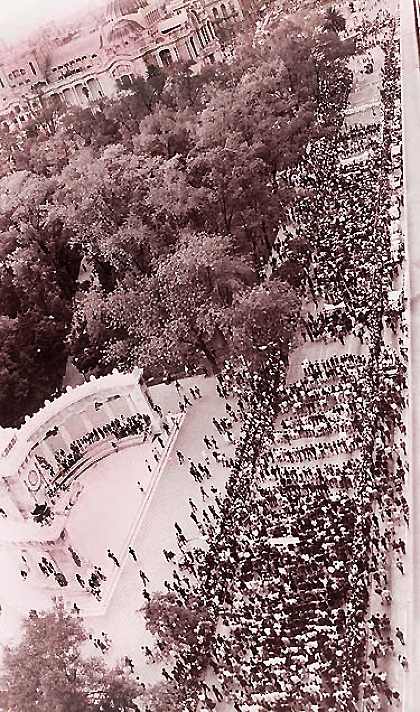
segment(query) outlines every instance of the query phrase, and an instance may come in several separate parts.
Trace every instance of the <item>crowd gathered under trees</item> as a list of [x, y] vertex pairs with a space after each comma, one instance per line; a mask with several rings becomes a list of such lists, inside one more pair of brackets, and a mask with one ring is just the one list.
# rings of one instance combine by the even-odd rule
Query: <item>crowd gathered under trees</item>
[[[141, 119], [126, 110], [127, 133], [117, 118], [120, 102], [105, 104], [100, 117], [118, 132], [118, 141], [95, 138], [95, 121], [74, 154], [52, 175], [16, 169], [17, 180], [53, 181], [55, 187], [46, 204], [47, 223], [68, 231], [66, 245], [88, 256], [95, 269], [93, 282], [83, 287], [67, 327], [76, 362], [84, 370], [145, 364], [162, 370], [197, 365], [197, 352], [216, 371], [225, 362], [218, 379], [218, 395], [227, 399], [227, 418], [213, 422], [222, 435], [231, 420], [242, 423], [233, 458], [222, 462], [230, 469], [225, 494], [200, 487], [204, 508], [190, 500], [192, 516], [206, 545], [190, 549], [179, 525], [175, 524], [180, 552], [162, 552], [175, 566], [167, 594], [143, 592], [148, 629], [156, 636], [156, 647], [145, 654], [161, 665], [165, 681], [146, 691], [114, 671], [124, 698], [116, 709], [131, 709], [133, 694], [139, 694], [139, 706], [146, 711], [213, 709], [224, 699], [240, 712], [255, 710], [330, 712], [383, 709], [385, 698], [391, 704], [400, 697], [381, 663], [405, 637], [390, 623], [389, 563], [395, 553], [402, 576], [405, 544], [400, 535], [409, 514], [403, 488], [406, 470], [403, 412], [406, 396], [403, 299], [393, 305], [389, 296], [401, 277], [402, 252], [390, 251], [390, 223], [394, 205], [392, 145], [401, 141], [397, 26], [392, 18], [383, 14], [369, 36], [382, 47], [381, 124], [343, 128], [343, 114], [352, 82], [336, 28], [317, 35], [286, 22], [257, 35], [262, 42], [238, 42], [234, 64], [218, 66], [199, 78], [178, 69], [165, 78], [155, 71], [120, 101], [135, 107], [156, 91]], [[289, 347], [298, 327], [300, 338], [345, 341], [349, 334], [360, 341], [360, 353], [343, 353], [318, 362], [304, 362], [302, 380], [287, 385]], [[289, 226], [279, 259], [273, 257], [272, 248], [282, 218]], [[64, 141], [67, 115], [45, 142]], [[9, 689], [20, 691], [11, 682], [17, 657], [8, 651]], [[26, 624], [26, 636], [44, 620], [44, 613]], [[80, 622], [70, 623], [77, 628], [76, 645], [84, 640]], [[53, 615], [77, 622], [59, 606]], [[272, 271], [268, 281], [263, 268], [268, 263]], [[293, 442], [309, 435], [304, 446]]]
[[301, 276], [290, 262], [268, 282], [264, 280], [264, 268], [281, 221], [296, 191], [287, 176], [304, 152], [309, 140], [330, 133], [344, 102], [349, 78], [344, 55], [355, 50], [352, 42], [340, 40], [337, 28], [319, 12], [310, 17], [293, 15], [273, 23], [267, 32], [250, 27], [236, 38], [233, 57], [196, 74], [190, 65], [175, 65], [167, 70], [150, 65], [146, 78], [136, 78], [130, 89], [86, 109], [45, 104], [37, 116], [18, 132], [1, 125], [0, 177], [0, 298], [1, 316], [0, 425], [14, 426], [42, 406], [45, 399], [59, 392], [69, 356], [83, 373], [103, 374], [116, 367], [126, 371], [139, 363], [150, 377], [162, 378], [198, 364], [216, 372], [226, 354], [252, 356], [256, 346], [294, 331], [300, 310], [299, 287]]
[[[403, 251], [391, 249], [391, 225], [401, 193], [394, 187], [399, 168], [392, 159], [401, 143], [398, 27], [390, 16], [382, 15], [369, 41], [380, 43], [384, 54], [381, 93], [381, 124], [341, 128], [333, 140], [316, 140], [291, 176], [303, 190], [293, 203], [294, 231], [289, 234], [289, 256], [297, 260], [304, 274], [307, 298], [306, 339], [346, 344], [347, 337], [360, 344], [356, 353], [343, 348], [341, 354], [302, 364], [303, 375], [299, 381], [286, 384], [287, 368], [275, 343], [259, 374], [229, 362], [218, 377], [220, 397], [237, 398], [234, 410], [242, 425], [223, 501], [202, 491], [204, 510], [189, 500], [205, 545], [190, 550], [179, 535], [180, 549], [168, 594], [155, 593], [146, 606], [149, 628], [156, 637], [156, 646], [149, 656], [166, 665], [161, 671], [166, 681], [149, 690], [145, 711], [215, 709], [223, 699], [239, 712], [274, 710], [278, 712], [347, 712], [362, 709], [378, 712], [401, 700], [389, 662], [393, 656], [406, 669], [404, 633], [392, 622], [392, 580], [404, 574], [405, 534], [410, 512], [403, 490], [407, 469], [403, 411], [407, 398], [404, 299], [394, 306], [391, 295], [402, 279]], [[296, 239], [307, 241], [307, 253], [292, 251]], [[338, 307], [338, 318], [326, 318], [328, 302]], [[311, 194], [315, 187], [320, 200], [318, 205]]]

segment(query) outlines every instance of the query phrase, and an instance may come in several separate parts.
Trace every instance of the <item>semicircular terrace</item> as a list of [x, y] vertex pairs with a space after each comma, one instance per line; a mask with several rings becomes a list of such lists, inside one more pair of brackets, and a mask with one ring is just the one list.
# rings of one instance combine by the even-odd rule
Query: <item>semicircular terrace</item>
[[0, 455], [3, 488], [12, 518], [31, 519], [35, 516], [42, 522], [46, 504], [48, 508], [54, 507], [59, 496], [66, 493], [57, 509], [57, 513], [68, 504], [67, 500], [71, 495], [71, 484], [93, 464], [120, 448], [151, 440], [161, 429], [161, 423], [139, 369], [135, 369], [132, 373], [124, 374], [115, 370], [112, 374], [97, 378], [93, 377], [82, 385], [67, 388], [66, 392], [53, 401], [47, 401], [41, 410], [27, 419], [22, 426], [11, 433], [10, 439]]

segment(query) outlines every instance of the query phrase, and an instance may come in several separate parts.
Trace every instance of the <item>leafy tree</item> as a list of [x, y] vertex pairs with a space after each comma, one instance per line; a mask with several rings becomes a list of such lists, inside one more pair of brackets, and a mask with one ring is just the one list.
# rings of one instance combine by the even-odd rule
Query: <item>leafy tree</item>
[[95, 124], [95, 116], [90, 109], [83, 109], [77, 106], [72, 106], [67, 109], [62, 121], [62, 130], [68, 137], [72, 137], [76, 141], [79, 148], [86, 146], [91, 146], [96, 131]]
[[8, 710], [19, 712], [93, 712], [101, 710], [127, 712], [138, 709], [133, 701], [139, 696], [140, 689], [136, 682], [127, 678], [119, 668], [107, 670], [102, 662], [95, 658], [86, 658], [82, 652], [88, 636], [80, 618], [67, 611], [62, 601], [58, 601], [52, 610], [38, 613], [32, 612], [24, 624], [22, 639], [15, 647], [7, 647], [4, 652], [3, 663], [3, 672], [0, 679], [0, 685], [6, 699]]
[[67, 245], [67, 236], [61, 223], [49, 217], [48, 200], [54, 190], [54, 184], [50, 179], [32, 174], [28, 171], [17, 171], [1, 180], [2, 196], [0, 203], [0, 223], [2, 234], [0, 275], [1, 279], [0, 313], [10, 321], [2, 320], [1, 358], [3, 366], [0, 377], [0, 421], [3, 426], [14, 426], [21, 422], [24, 416], [37, 410], [59, 387], [64, 373], [67, 354], [66, 337], [72, 314], [71, 304], [75, 291], [75, 285], [80, 259], [78, 248]]
[[187, 128], [183, 125], [182, 116], [165, 106], [161, 106], [156, 108], [154, 112], [143, 119], [140, 126], [140, 133], [136, 142], [136, 149], [152, 156], [162, 156], [169, 159], [177, 154], [186, 155], [191, 145], [190, 136]]
[[256, 281], [255, 273], [245, 259], [232, 253], [227, 242], [221, 236], [192, 233], [187, 233], [175, 254], [160, 262], [157, 271], [160, 297], [166, 311], [165, 325], [166, 337], [178, 353], [184, 353], [188, 363], [193, 364], [197, 359], [197, 351], [202, 353], [214, 369], [218, 368], [216, 349], [224, 350], [226, 346], [226, 338], [222, 326], [224, 319], [222, 314], [231, 307], [234, 294]]
[[25, 414], [32, 413], [42, 406], [45, 399], [58, 389], [64, 374], [67, 355], [66, 336], [72, 313], [71, 306], [59, 286], [57, 272], [49, 261], [48, 256], [31, 247], [17, 249], [9, 259], [8, 266], [3, 265], [0, 270], [9, 289], [0, 306], [4, 316], [0, 322], [1, 338], [0, 347], [2, 367], [0, 374], [0, 422], [5, 427], [15, 426], [22, 421]]
[[136, 704], [136, 700], [143, 694], [143, 690], [137, 682], [132, 678], [127, 676], [122, 666], [117, 666], [111, 669], [106, 669], [101, 664], [100, 669], [100, 673], [97, 678], [93, 680], [92, 689], [94, 691], [89, 693], [90, 709], [94, 712], [138, 712], [140, 708]]
[[[79, 317], [79, 334], [85, 336], [80, 342], [85, 350], [95, 345], [106, 355], [109, 365], [129, 368], [138, 363], [150, 367], [157, 363], [162, 370], [179, 369], [185, 363], [191, 365], [204, 358], [214, 369], [218, 369], [218, 356], [227, 348], [224, 326], [228, 319], [224, 312], [229, 312], [235, 294], [254, 285], [256, 274], [245, 258], [234, 254], [223, 236], [184, 232], [175, 252], [152, 264], [152, 274], [134, 280], [128, 275], [123, 284], [108, 297], [99, 289], [86, 296]], [[80, 360], [80, 346], [74, 356], [78, 365]]]
[[29, 120], [25, 123], [25, 131], [28, 136], [38, 136], [39, 133], [43, 133], [46, 135], [54, 135], [60, 122], [60, 119], [64, 112], [66, 107], [65, 102], [57, 95], [51, 96], [46, 96], [39, 90], [36, 95], [36, 100], [32, 99], [26, 103], [25, 110], [29, 116]]
[[185, 691], [174, 681], [169, 681], [165, 682], [160, 682], [151, 687], [145, 694], [145, 702], [147, 705], [146, 709], [150, 712], [184, 712], [185, 708]]
[[162, 101], [177, 111], [183, 111], [188, 107], [196, 109], [201, 109], [205, 100], [203, 92], [208, 82], [211, 81], [214, 75], [214, 71], [203, 70], [201, 73], [195, 73], [191, 70], [194, 64], [192, 60], [186, 62], [179, 62], [173, 65], [168, 71], [168, 76], [165, 94], [162, 98]]
[[286, 358], [289, 350], [289, 342], [295, 331], [300, 308], [300, 302], [295, 292], [290, 285], [277, 278], [266, 282], [243, 294], [234, 303], [231, 318], [231, 327], [233, 334], [233, 350], [236, 355], [242, 354], [249, 362], [256, 366], [267, 357], [265, 352], [272, 344], [280, 345], [281, 350]]
[[147, 78], [140, 77], [136, 77], [133, 82], [131, 88], [133, 95], [137, 97], [139, 102], [143, 105], [144, 109], [147, 113], [151, 113], [154, 107], [160, 99], [163, 93], [167, 77], [166, 73], [163, 69], [152, 64], [148, 65]]
[[326, 12], [323, 25], [324, 29], [328, 31], [332, 31], [337, 34], [345, 30], [346, 25], [346, 20], [344, 16], [340, 13], [336, 7], [329, 7]]
[[169, 661], [177, 655], [181, 655], [188, 667], [188, 676], [194, 679], [200, 676], [207, 667], [209, 660], [215, 625], [207, 609], [203, 606], [198, 598], [191, 596], [186, 606], [181, 603], [173, 592], [165, 594], [155, 592], [145, 608], [146, 626], [151, 633], [157, 637], [159, 654]]

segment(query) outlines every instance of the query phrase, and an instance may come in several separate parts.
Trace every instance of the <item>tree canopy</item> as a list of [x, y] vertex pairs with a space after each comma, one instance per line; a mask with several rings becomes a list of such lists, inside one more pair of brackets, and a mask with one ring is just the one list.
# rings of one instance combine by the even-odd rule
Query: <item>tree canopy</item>
[[79, 616], [67, 610], [62, 601], [58, 601], [52, 610], [37, 613], [33, 611], [25, 622], [21, 641], [14, 647], [7, 647], [4, 651], [0, 681], [0, 689], [10, 712], [82, 712], [134, 712], [139, 709], [134, 702], [141, 692], [140, 686], [119, 667], [108, 670], [100, 659], [85, 656], [84, 649], [88, 635]]
[[[116, 366], [123, 370], [142, 365], [150, 375], [164, 376], [198, 364], [216, 371], [225, 355], [242, 355], [254, 362], [256, 350], [269, 340], [288, 340], [299, 313], [300, 276], [294, 263], [268, 281], [263, 273], [280, 223], [285, 222], [296, 187], [289, 183], [290, 170], [300, 160], [312, 138], [334, 131], [351, 79], [345, 63], [346, 44], [339, 38], [341, 17], [334, 9], [325, 16], [315, 12], [302, 23], [300, 16], [282, 17], [258, 29], [251, 27], [235, 40], [233, 60], [212, 65], [197, 75], [189, 62], [164, 69], [154, 67], [113, 99], [100, 100], [93, 111], [40, 102], [38, 114], [18, 134], [1, 127], [0, 176], [0, 328], [4, 337], [0, 349], [0, 425], [16, 426], [60, 389], [67, 360], [71, 356], [83, 372], [101, 374]], [[258, 338], [247, 338], [266, 314], [276, 334], [260, 331]], [[82, 260], [90, 275], [87, 280], [80, 274]], [[277, 321], [269, 302], [279, 310]]]

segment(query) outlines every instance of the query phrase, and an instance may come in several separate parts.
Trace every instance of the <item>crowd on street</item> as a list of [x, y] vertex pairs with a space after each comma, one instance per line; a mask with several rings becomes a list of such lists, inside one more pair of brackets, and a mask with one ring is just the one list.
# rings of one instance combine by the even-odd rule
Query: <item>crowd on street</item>
[[[398, 170], [393, 159], [400, 142], [398, 27], [392, 17], [384, 14], [365, 40], [382, 46], [384, 54], [381, 93], [381, 123], [341, 128], [334, 139], [315, 141], [290, 179], [300, 190], [289, 216], [294, 228], [284, 232], [283, 259], [290, 257], [287, 240], [302, 239], [310, 248], [300, 253], [305, 280], [301, 293], [307, 307], [301, 337], [330, 344], [334, 339], [345, 353], [303, 361], [301, 380], [287, 383], [288, 366], [273, 348], [262, 371], [251, 373], [245, 363], [226, 363], [217, 385], [220, 398], [228, 398], [226, 423], [213, 422], [219, 436], [240, 420], [240, 436], [234, 437], [235, 453], [224, 495], [201, 486], [202, 502], [190, 501], [191, 513], [208, 545], [191, 549], [178, 525], [177, 536], [180, 553], [165, 552], [174, 566], [173, 583], [164, 582], [179, 604], [193, 610], [198, 599], [207, 611], [206, 625], [197, 623], [195, 643], [187, 642], [170, 655], [172, 665], [164, 668], [166, 683], [182, 697], [185, 710], [214, 709], [222, 699], [229, 701], [238, 712], [275, 709], [279, 712], [357, 712], [360, 702], [370, 712], [399, 701], [400, 695], [383, 662], [392, 654], [406, 668], [404, 632], [391, 623], [392, 588], [390, 570], [393, 565], [404, 576], [405, 530], [410, 518], [404, 488], [407, 469], [404, 417], [407, 388], [404, 298], [391, 299], [402, 282], [403, 249], [391, 250], [391, 226], [398, 215]], [[359, 349], [346, 350], [347, 336], [358, 336]], [[163, 654], [159, 645], [150, 657]], [[214, 434], [205, 435], [212, 448]]]
[[[189, 541], [179, 523], [175, 523], [177, 551], [163, 550], [162, 555], [172, 567], [172, 579], [163, 582], [169, 601], [197, 616], [193, 635], [168, 649], [158, 636], [155, 647], [143, 646], [146, 659], [161, 666], [163, 682], [184, 711], [213, 710], [225, 700], [238, 712], [358, 712], [377, 712], [401, 699], [384, 663], [392, 654], [406, 670], [404, 631], [392, 626], [392, 566], [404, 577], [405, 531], [409, 523], [409, 507], [404, 493], [407, 468], [404, 416], [407, 396], [406, 334], [402, 240], [395, 246], [402, 197], [398, 183], [400, 168], [396, 159], [401, 141], [398, 28], [392, 16], [380, 12], [377, 22], [360, 33], [365, 45], [383, 49], [380, 121], [337, 128], [333, 135], [312, 141], [299, 165], [287, 176], [296, 194], [282, 242], [271, 265], [274, 274], [286, 260], [301, 260], [301, 346], [317, 341], [326, 348], [338, 343], [340, 352], [301, 361], [299, 376], [290, 383], [288, 358], [273, 343], [267, 350], [266, 363], [253, 372], [244, 360], [226, 363], [217, 378], [217, 393], [225, 402], [225, 415], [213, 418], [211, 429], [203, 438], [202, 463], [175, 449], [177, 467], [188, 467], [198, 497], [189, 496], [190, 517], [201, 536]], [[96, 428], [54, 455], [61, 473], [67, 473], [84, 455], [88, 447], [103, 438], [119, 440], [130, 435], [151, 435], [151, 418], [138, 413]], [[94, 567], [86, 583], [79, 570], [74, 575], [80, 586], [101, 600], [101, 587], [106, 578], [100, 567]], [[187, 390], [176, 381], [180, 412], [186, 412], [201, 395], [198, 385]], [[212, 466], [222, 464], [228, 473], [225, 491], [212, 486]], [[60, 587], [68, 584], [45, 556], [38, 565], [46, 577], [53, 575]], [[145, 611], [154, 598], [146, 572], [139, 572]], [[104, 631], [93, 643], [104, 655], [111, 643]], [[144, 712], [154, 712], [153, 691], [144, 695]], [[119, 569], [121, 555], [108, 549], [107, 555]], [[372, 53], [364, 64], [373, 73], [376, 59]], [[79, 555], [69, 547], [76, 569], [82, 567]], [[308, 247], [296, 255], [295, 240]], [[127, 553], [137, 563], [137, 554], [130, 545]]]

